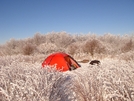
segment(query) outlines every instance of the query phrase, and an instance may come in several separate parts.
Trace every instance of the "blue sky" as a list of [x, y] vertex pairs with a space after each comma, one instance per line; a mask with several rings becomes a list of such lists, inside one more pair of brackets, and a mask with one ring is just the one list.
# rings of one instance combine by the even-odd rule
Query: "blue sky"
[[100, 35], [102, 35], [106, 33], [118, 34], [122, 35], [127, 34], [134, 33], [134, 0], [0, 0], [0, 43], [3, 43], [12, 38], [17, 39], [21, 39], [30, 37], [34, 36], [34, 34], [38, 32], [42, 34], [43, 34], [54, 31], [56, 32], [65, 31], [70, 34], [93, 33]]

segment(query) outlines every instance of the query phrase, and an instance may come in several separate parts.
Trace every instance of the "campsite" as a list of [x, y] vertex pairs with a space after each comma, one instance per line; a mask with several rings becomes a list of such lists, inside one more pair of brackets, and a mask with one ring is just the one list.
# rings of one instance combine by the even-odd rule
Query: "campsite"
[[[0, 46], [0, 101], [133, 101], [134, 99], [134, 36], [120, 36], [108, 34], [102, 36], [98, 36], [93, 34], [79, 35], [71, 35], [65, 32], [54, 32], [56, 33], [43, 34], [37, 33], [31, 38], [20, 40], [13, 39], [8, 41], [4, 44]], [[49, 60], [55, 61], [59, 64], [62, 63], [57, 61], [54, 57], [56, 52], [63, 52], [59, 54], [63, 55], [58, 58], [58, 61], [66, 62], [61, 57], [71, 56], [70, 61], [73, 57], [73, 62], [77, 62], [81, 66], [73, 70], [66, 69], [64, 72], [56, 69], [57, 68], [51, 68]], [[101, 63], [98, 65], [93, 65], [89, 63], [93, 60], [97, 60]], [[48, 64], [42, 68], [45, 64], [44, 61]]]

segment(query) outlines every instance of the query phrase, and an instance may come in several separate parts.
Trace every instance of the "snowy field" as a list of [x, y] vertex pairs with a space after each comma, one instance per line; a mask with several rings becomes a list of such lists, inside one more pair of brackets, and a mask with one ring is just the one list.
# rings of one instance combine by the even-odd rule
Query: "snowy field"
[[55, 70], [50, 70], [49, 68], [43, 69], [41, 67], [41, 60], [37, 62], [35, 60], [34, 62], [34, 57], [30, 56], [17, 55], [15, 56], [10, 56], [0, 57], [0, 101], [133, 101], [134, 99], [134, 66], [133, 61], [129, 61], [129, 62], [121, 60], [116, 59], [106, 58], [101, 60], [100, 59], [101, 63], [99, 66], [93, 65], [89, 65], [89, 63], [80, 63], [82, 67], [73, 71], [61, 72], [59, 72]]

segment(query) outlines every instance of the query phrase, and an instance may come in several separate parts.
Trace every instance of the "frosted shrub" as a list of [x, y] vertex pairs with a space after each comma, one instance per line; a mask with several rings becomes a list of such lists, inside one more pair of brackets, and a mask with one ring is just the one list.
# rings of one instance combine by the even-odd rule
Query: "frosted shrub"
[[83, 51], [87, 53], [90, 53], [92, 57], [95, 53], [100, 53], [98, 54], [103, 53], [105, 53], [105, 48], [98, 40], [94, 39], [87, 41], [83, 47]]
[[133, 49], [134, 51], [133, 44], [132, 40], [131, 40], [128, 42], [121, 48], [122, 52], [127, 52], [132, 50]]
[[73, 42], [74, 42], [74, 41], [71, 35], [67, 34], [66, 32], [62, 32], [56, 33], [57, 32], [54, 32], [50, 33], [46, 35], [47, 41], [49, 43], [53, 43], [58, 47], [66, 48], [67, 46]]
[[67, 48], [67, 53], [71, 54], [72, 55], [76, 54], [80, 48], [79, 49], [80, 45], [80, 43], [78, 46], [78, 43], [74, 43], [70, 44]]
[[52, 53], [58, 50], [57, 46], [55, 44], [51, 43], [42, 43], [44, 44], [40, 44], [37, 48], [40, 53], [47, 54]]
[[22, 50], [24, 55], [28, 55], [32, 54], [35, 48], [32, 44], [26, 44], [23, 46], [23, 50]]
[[[134, 37], [130, 35], [122, 36], [117, 35], [113, 35], [109, 33], [101, 36], [98, 36], [94, 34], [88, 33], [90, 34], [78, 34], [72, 35], [65, 32], [50, 32], [52, 33], [43, 34], [43, 35], [39, 33], [35, 34], [32, 38], [22, 39], [24, 40], [18, 40], [12, 39], [2, 45], [0, 45], [0, 54], [1, 56], [8, 55], [15, 55], [19, 54], [32, 55], [36, 55], [42, 53], [47, 55], [48, 54], [59, 51], [68, 53], [74, 56], [74, 55], [81, 54], [88, 54], [88, 58], [89, 56], [93, 58], [96, 57], [105, 57], [118, 58], [119, 55], [123, 53], [129, 52], [134, 50]], [[104, 55], [106, 56], [101, 56]]]
[[2, 50], [4, 55], [10, 55], [17, 54], [21, 53], [21, 47], [23, 47], [22, 42], [18, 40], [13, 39], [9, 40], [8, 42], [6, 42], [5, 46], [4, 44]]
[[45, 42], [46, 42], [46, 36], [39, 33], [36, 33], [32, 39], [32, 43], [33, 43], [38, 46], [39, 45]]
[[61, 47], [65, 48], [69, 45], [74, 42], [74, 41], [73, 37], [65, 32], [62, 32], [58, 34], [60, 36], [55, 40], [55, 44], [59, 47]]
[[134, 51], [130, 51], [128, 52], [122, 53], [117, 57], [121, 60], [124, 60], [130, 62], [128, 61], [133, 61], [134, 59], [134, 54], [133, 56], [134, 52]]

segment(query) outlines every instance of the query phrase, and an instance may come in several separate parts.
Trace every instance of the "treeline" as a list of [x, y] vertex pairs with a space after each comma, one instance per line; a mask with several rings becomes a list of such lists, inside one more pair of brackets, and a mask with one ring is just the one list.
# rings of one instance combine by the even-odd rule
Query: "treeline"
[[[106, 56], [115, 57], [115, 56], [117, 57], [120, 55], [126, 58], [126, 56], [128, 56], [127, 59], [132, 59], [134, 58], [132, 54], [134, 53], [134, 36], [132, 35], [127, 35], [121, 36], [117, 35], [107, 34], [101, 36], [93, 34], [82, 34], [76, 35], [69, 34], [65, 32], [53, 32], [46, 34], [42, 34], [38, 33], [36, 34], [31, 38], [24, 39], [20, 40], [12, 39], [8, 41], [4, 44], [0, 46], [0, 56], [11, 55], [15, 55], [19, 54], [28, 55], [49, 54], [55, 52], [65, 52], [71, 55], [84, 54], [90, 55], [92, 57], [99, 56], [108, 57]], [[125, 57], [124, 55], [125, 52]]]

